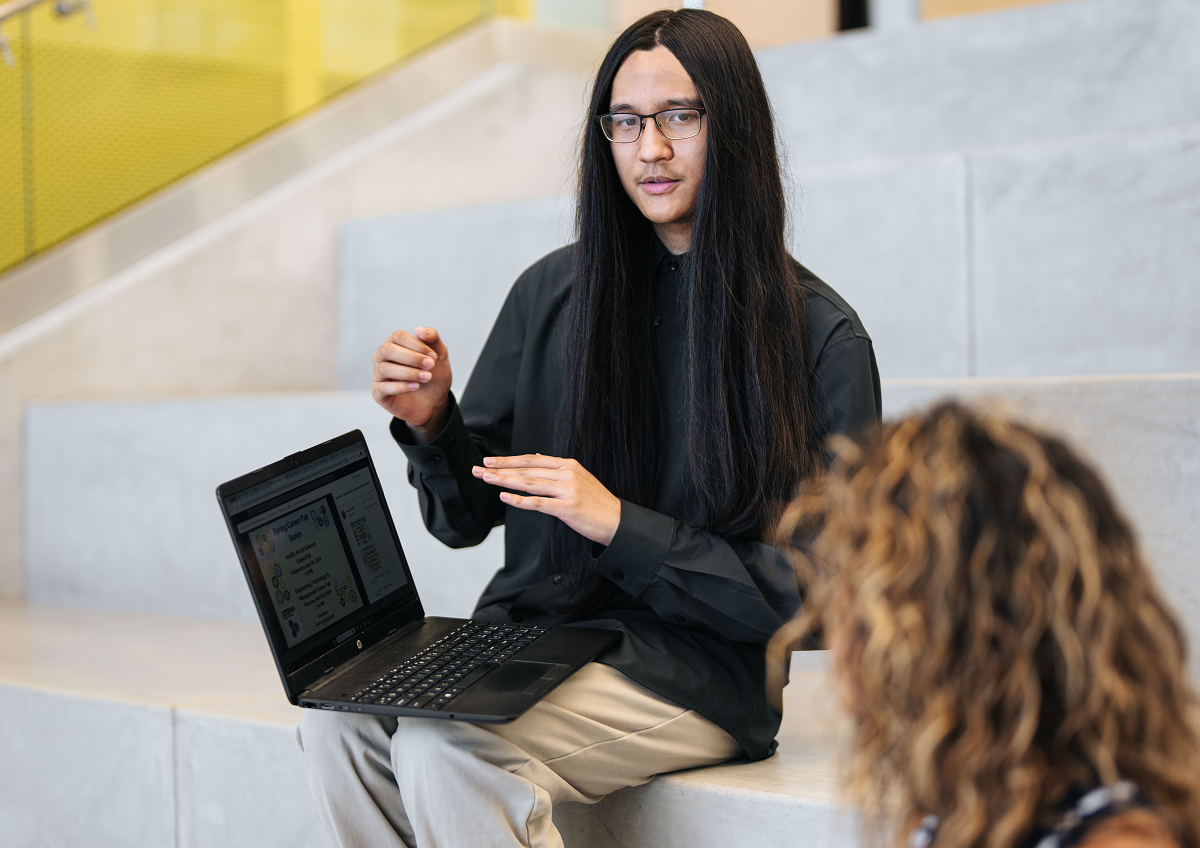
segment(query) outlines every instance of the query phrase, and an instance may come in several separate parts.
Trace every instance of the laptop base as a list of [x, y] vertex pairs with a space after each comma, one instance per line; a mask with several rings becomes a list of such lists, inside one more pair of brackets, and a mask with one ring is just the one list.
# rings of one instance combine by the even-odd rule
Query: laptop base
[[[344, 667], [300, 694], [299, 706], [333, 711], [434, 718], [485, 723], [503, 723], [515, 720], [552, 689], [621, 638], [617, 631], [569, 627], [539, 628], [429, 616], [414, 629], [408, 628], [376, 646], [363, 662]], [[465, 628], [477, 629], [498, 626], [514, 634], [537, 632], [536, 639], [495, 663], [485, 656], [460, 679], [451, 682], [446, 690], [430, 698], [425, 682], [408, 690], [422, 689], [414, 704], [367, 702], [358, 699], [366, 689], [399, 672], [411, 658], [420, 658]], [[430, 665], [454, 653], [448, 649], [423, 665]]]

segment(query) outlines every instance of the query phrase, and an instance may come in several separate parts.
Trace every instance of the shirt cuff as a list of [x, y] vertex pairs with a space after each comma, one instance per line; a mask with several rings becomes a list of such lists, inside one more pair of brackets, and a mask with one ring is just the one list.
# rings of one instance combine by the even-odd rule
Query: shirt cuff
[[470, 439], [454, 396], [450, 394], [448, 399], [449, 409], [446, 423], [440, 433], [426, 445], [417, 445], [406, 422], [394, 417], [389, 426], [391, 434], [404, 453], [414, 471], [424, 477], [453, 473], [452, 461], [469, 443]]
[[608, 546], [594, 563], [595, 570], [633, 597], [639, 597], [654, 577], [669, 551], [674, 535], [675, 519], [621, 499], [621, 516], [617, 530]]

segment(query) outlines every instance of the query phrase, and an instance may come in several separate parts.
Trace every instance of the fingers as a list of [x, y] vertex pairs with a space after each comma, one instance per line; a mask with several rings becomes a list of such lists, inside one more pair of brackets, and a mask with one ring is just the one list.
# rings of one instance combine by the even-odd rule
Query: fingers
[[373, 383], [371, 391], [373, 397], [377, 402], [381, 402], [387, 398], [416, 391], [421, 387], [422, 383], [410, 382], [385, 381]]
[[374, 354], [373, 393], [377, 400], [386, 397], [418, 390], [421, 384], [433, 380], [433, 370], [438, 363], [446, 361], [444, 356], [445, 346], [439, 342], [442, 354], [416, 336], [421, 335], [431, 336], [431, 340], [437, 341], [436, 331], [421, 332], [426, 328], [417, 328], [416, 335], [403, 331], [394, 332]]
[[474, 466], [472, 470], [473, 475], [487, 483], [503, 488], [513, 489], [539, 495], [548, 495], [552, 497], [563, 497], [568, 493], [562, 484], [577, 479], [582, 468], [577, 461], [538, 454], [507, 457], [484, 457], [486, 467]]
[[520, 509], [540, 512], [556, 517], [584, 537], [608, 545], [620, 524], [621, 501], [575, 460], [534, 454], [511, 457], [488, 457], [483, 460], [487, 467], [475, 466], [472, 470], [473, 475], [486, 483], [505, 489], [498, 495], [502, 502]]
[[431, 380], [437, 360], [434, 354], [422, 354], [389, 342], [380, 347], [373, 356], [375, 380], [396, 379], [425, 382]]
[[441, 358], [435, 349], [411, 333], [403, 330], [394, 333], [385, 340], [373, 358], [376, 363], [386, 359], [406, 364], [425, 367], [422, 359], [436, 360]]
[[542, 512], [551, 515], [557, 515], [560, 510], [560, 502], [552, 498], [523, 496], [515, 493], [504, 492], [500, 494], [500, 499], [507, 504], [523, 510]]
[[439, 362], [436, 353], [430, 352], [420, 352], [404, 346], [389, 341], [382, 344], [371, 359], [376, 364], [391, 363], [417, 369], [430, 370]]
[[381, 362], [376, 364], [373, 374], [373, 382], [395, 381], [423, 383], [431, 381], [433, 377], [432, 371], [397, 364], [393, 362]]
[[504, 485], [510, 482], [522, 482], [534, 479], [544, 479], [552, 481], [565, 481], [575, 477], [574, 469], [567, 468], [534, 468], [494, 469], [474, 466], [471, 471], [476, 477], [497, 485]]
[[580, 465], [576, 460], [538, 454], [526, 455], [485, 457], [483, 461], [485, 466], [496, 469], [538, 468], [549, 469], [567, 469]]
[[385, 379], [419, 379], [415, 375], [421, 372], [430, 372], [440, 364], [449, 362], [445, 344], [440, 339], [435, 329], [417, 327], [414, 334], [402, 330], [394, 333], [377, 349], [372, 359], [376, 366], [391, 364], [413, 369], [413, 372], [403, 372], [403, 376], [383, 375]]
[[437, 354], [440, 359], [448, 359], [448, 354], [447, 349], [436, 329], [429, 327], [416, 327], [416, 335]]
[[568, 493], [568, 487], [563, 485], [563, 480], [529, 474], [513, 473], [495, 473], [482, 469], [477, 469], [475, 476], [480, 478], [485, 482], [506, 489], [511, 489], [535, 495], [543, 495], [551, 497], [565, 497]]

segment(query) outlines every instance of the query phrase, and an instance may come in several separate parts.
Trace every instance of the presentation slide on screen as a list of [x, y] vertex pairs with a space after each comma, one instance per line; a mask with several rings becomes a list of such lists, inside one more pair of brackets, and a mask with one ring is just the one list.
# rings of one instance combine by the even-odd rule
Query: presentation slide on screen
[[363, 467], [239, 523], [238, 532], [248, 534], [289, 648], [407, 584], [407, 580], [399, 552], [392, 539], [383, 505], [368, 468]]
[[362, 607], [364, 603], [359, 593], [339, 536], [333, 525], [333, 510], [326, 497], [322, 498], [270, 522], [252, 533], [251, 538], [262, 571], [270, 587], [272, 599], [289, 647]]

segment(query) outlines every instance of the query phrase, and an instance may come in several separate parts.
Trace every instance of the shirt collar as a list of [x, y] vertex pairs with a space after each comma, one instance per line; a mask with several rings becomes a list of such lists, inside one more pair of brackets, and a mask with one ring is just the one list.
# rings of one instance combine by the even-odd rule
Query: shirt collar
[[653, 254], [652, 267], [655, 275], [676, 271], [686, 258], [687, 253], [675, 255], [670, 252], [655, 234], [653, 240]]

